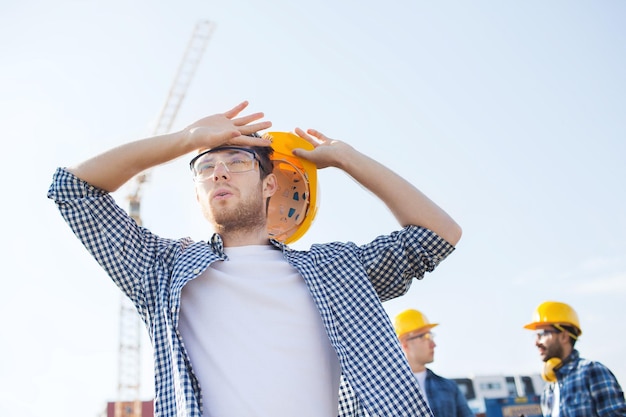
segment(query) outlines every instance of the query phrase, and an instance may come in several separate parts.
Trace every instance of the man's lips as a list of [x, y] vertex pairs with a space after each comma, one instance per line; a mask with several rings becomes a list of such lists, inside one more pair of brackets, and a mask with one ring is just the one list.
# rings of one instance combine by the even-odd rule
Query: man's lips
[[215, 190], [212, 195], [212, 199], [217, 200], [224, 199], [228, 198], [233, 195], [233, 192], [227, 189], [221, 189]]

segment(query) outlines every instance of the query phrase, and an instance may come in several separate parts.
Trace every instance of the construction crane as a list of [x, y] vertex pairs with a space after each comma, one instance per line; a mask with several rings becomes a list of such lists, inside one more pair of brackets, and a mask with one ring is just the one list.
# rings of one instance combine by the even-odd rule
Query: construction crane
[[[109, 417], [142, 417], [142, 402], [140, 398], [140, 335], [140, 321], [134, 306], [126, 296], [122, 294], [120, 313], [119, 336], [118, 369], [118, 398], [112, 407], [108, 407], [112, 412], [108, 411]], [[176, 116], [199, 64], [202, 56], [215, 27], [214, 22], [204, 20], [197, 23], [194, 29], [166, 100], [154, 127], [153, 136], [161, 135], [170, 132]], [[131, 190], [128, 196], [129, 206], [129, 214], [141, 227], [141, 193], [143, 186], [149, 180], [149, 170], [137, 175], [131, 182]]]

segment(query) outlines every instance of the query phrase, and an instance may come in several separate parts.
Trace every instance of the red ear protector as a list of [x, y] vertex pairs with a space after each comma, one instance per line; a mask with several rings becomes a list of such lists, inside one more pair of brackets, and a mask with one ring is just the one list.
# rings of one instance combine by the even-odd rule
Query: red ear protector
[[559, 369], [562, 365], [562, 359], [555, 357], [553, 357], [544, 362], [544, 366], [542, 372], [542, 378], [547, 382], [556, 382], [557, 380], [555, 371]]

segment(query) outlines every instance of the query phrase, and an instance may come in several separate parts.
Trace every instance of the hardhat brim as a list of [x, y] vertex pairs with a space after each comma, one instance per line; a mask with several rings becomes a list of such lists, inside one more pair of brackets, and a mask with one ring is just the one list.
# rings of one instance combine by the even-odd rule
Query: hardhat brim
[[427, 330], [429, 330], [439, 325], [439, 323], [431, 323], [426, 325], [425, 325], [416, 329], [413, 329], [402, 332], [404, 333], [399, 333], [397, 334], [398, 338], [400, 338], [405, 335], [409, 333], [420, 332]]
[[273, 155], [271, 159], [274, 165], [273, 174], [277, 177], [278, 189], [269, 202], [267, 228], [269, 237], [287, 244], [292, 243], [304, 235], [311, 225], [317, 212], [318, 206], [318, 193], [317, 168], [315, 164], [307, 160], [293, 155], [292, 150], [298, 148], [312, 150], [314, 146], [302, 138], [290, 132], [267, 132], [272, 140]]
[[529, 323], [523, 326], [523, 328], [530, 330], [536, 330], [540, 327], [538, 326], [543, 326], [547, 325], [550, 326], [559, 325], [563, 325], [570, 326], [578, 330], [578, 334], [575, 336], [580, 337], [578, 336], [582, 335], [582, 331], [578, 326], [573, 323], [567, 322], [549, 322], [545, 321], [543, 322], [535, 322]]

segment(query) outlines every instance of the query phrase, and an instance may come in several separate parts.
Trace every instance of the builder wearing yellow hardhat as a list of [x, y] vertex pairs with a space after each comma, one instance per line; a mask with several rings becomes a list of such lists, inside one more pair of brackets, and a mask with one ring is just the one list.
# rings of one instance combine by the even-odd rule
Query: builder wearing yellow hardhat
[[540, 304], [534, 311], [532, 321], [523, 327], [535, 331], [535, 344], [544, 363], [542, 376], [548, 382], [542, 394], [542, 411], [545, 416], [626, 416], [626, 405], [623, 392], [617, 380], [611, 371], [601, 363], [581, 358], [578, 351], [574, 347], [578, 339], [582, 334], [582, 328], [576, 311], [565, 302], [547, 301]]
[[430, 330], [439, 325], [436, 323], [431, 323], [423, 313], [414, 309], [409, 309], [402, 312], [395, 317], [394, 326], [397, 335], [408, 362], [429, 405], [435, 417], [470, 417], [474, 416], [457, 384], [452, 380], [441, 377], [425, 366], [434, 361], [434, 350], [436, 346], [434, 339], [434, 333]]
[[[155, 393], [155, 415], [232, 416], [262, 415], [276, 417], [311, 416], [427, 416], [431, 415], [400, 348], [381, 302], [404, 294], [414, 280], [435, 269], [454, 249], [462, 230], [450, 216], [408, 181], [345, 142], [329, 138], [318, 131], [295, 129], [294, 133], [273, 132], [265, 138], [253, 135], [272, 126], [262, 113], [242, 114], [248, 103], [244, 102], [225, 112], [204, 117], [181, 130], [123, 144], [73, 167], [57, 169], [48, 194], [80, 240], [132, 301], [149, 328], [154, 347]], [[207, 221], [207, 240], [164, 238], [138, 224], [109, 195], [140, 172], [191, 153], [193, 157], [190, 164], [197, 200]], [[329, 167], [339, 169], [380, 199], [398, 221], [397, 229], [359, 245], [348, 241], [316, 244], [298, 251], [286, 245], [305, 234], [317, 207], [315, 171]], [[168, 223], [177, 219], [167, 213]]]
[[[260, 178], [264, 179], [271, 174], [276, 183], [274, 192], [264, 200], [267, 207], [265, 215], [267, 223], [266, 229], [269, 237], [287, 244], [292, 243], [304, 235], [311, 225], [317, 212], [318, 202], [317, 168], [315, 164], [305, 159], [297, 157], [291, 152], [295, 149], [312, 150], [313, 146], [301, 137], [289, 132], [268, 132], [262, 136], [257, 133], [248, 134], [252, 138], [263, 138], [270, 141], [271, 146], [253, 146], [246, 148], [230, 145], [209, 149], [201, 149], [190, 162], [190, 167], [195, 176], [196, 182], [206, 182], [207, 166], [212, 166], [216, 154], [228, 152], [233, 161], [240, 163], [228, 165], [231, 173], [237, 173], [246, 164], [237, 158], [251, 159], [258, 167]], [[218, 227], [218, 233], [223, 231]]]

